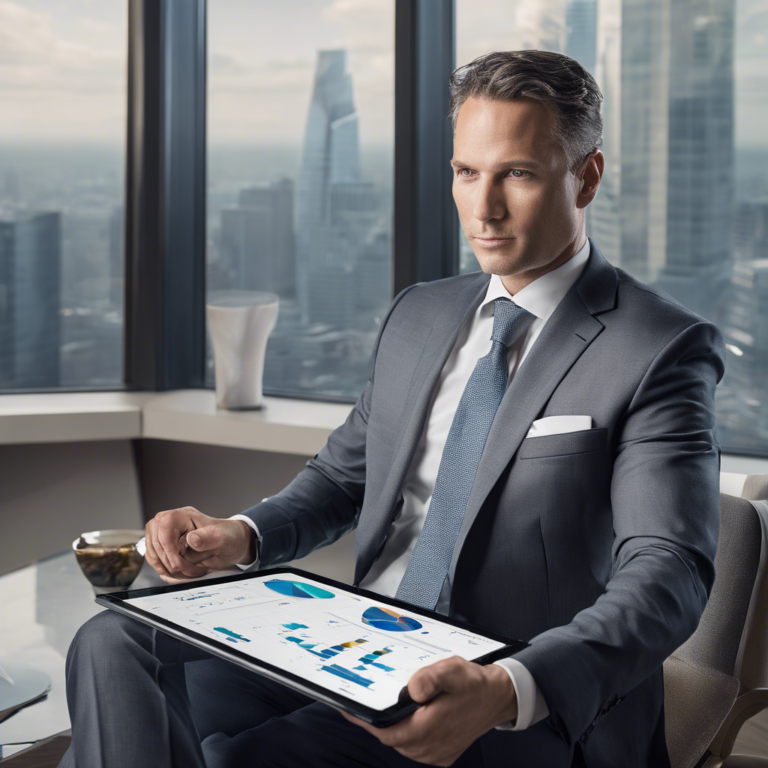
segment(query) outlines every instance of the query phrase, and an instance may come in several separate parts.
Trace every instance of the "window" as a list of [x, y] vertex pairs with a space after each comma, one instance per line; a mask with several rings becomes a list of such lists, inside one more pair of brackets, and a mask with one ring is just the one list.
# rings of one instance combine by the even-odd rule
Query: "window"
[[[207, 290], [211, 294], [231, 290], [268, 291], [280, 296], [278, 320], [267, 347], [263, 388], [269, 394], [356, 399], [367, 383], [369, 358], [379, 325], [392, 297], [392, 208], [394, 97], [394, 0], [372, 0], [363, 4], [324, 0], [286, 4], [273, 1], [246, 4], [232, 0], [219, 0], [208, 5], [208, 127]], [[208, 351], [207, 382], [212, 385], [212, 359]]]
[[0, 389], [105, 388], [123, 385], [123, 173], [126, 115], [127, 6], [123, 0], [104, 3], [70, 0], [63, 4], [35, 0], [10, 0], [0, 4]]
[[[726, 373], [717, 390], [718, 438], [724, 449], [732, 452], [765, 453], [768, 448], [768, 410], [764, 393], [768, 371], [768, 140], [764, 128], [768, 115], [768, 10], [757, 0], [740, 0], [735, 4], [692, 0], [679, 4], [584, 0], [478, 4], [457, 0], [457, 63], [461, 65], [488, 51], [534, 48], [563, 52], [577, 59], [596, 77], [603, 93], [605, 174], [597, 197], [587, 210], [587, 230], [610, 262], [666, 292], [722, 328], [727, 346]], [[479, 269], [470, 247], [462, 235], [460, 271]]]

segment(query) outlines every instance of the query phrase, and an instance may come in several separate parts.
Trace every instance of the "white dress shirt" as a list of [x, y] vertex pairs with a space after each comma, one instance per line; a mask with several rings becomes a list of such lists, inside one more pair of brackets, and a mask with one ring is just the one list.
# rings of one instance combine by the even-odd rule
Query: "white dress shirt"
[[[501, 297], [511, 299], [534, 316], [528, 327], [508, 350], [509, 383], [524, 360], [550, 316], [583, 271], [589, 257], [590, 248], [588, 240], [581, 250], [561, 266], [541, 276], [512, 296], [506, 289], [498, 275], [492, 275], [484, 299], [460, 334], [444, 366], [432, 397], [424, 428], [404, 481], [402, 507], [391, 527], [382, 551], [359, 586], [383, 595], [394, 597], [423, 526], [429, 507], [446, 439], [462, 394], [479, 358], [490, 352], [495, 300]], [[518, 661], [510, 658], [495, 662], [508, 672], [515, 688], [518, 704], [518, 715], [515, 722], [498, 727], [515, 730], [522, 730], [546, 717], [548, 708], [530, 672]], [[447, 613], [450, 599], [450, 582], [447, 578], [437, 606], [438, 611]], [[260, 541], [260, 534], [252, 520], [237, 514], [233, 519], [240, 519], [251, 525]], [[245, 569], [258, 564], [254, 563], [240, 568]]]

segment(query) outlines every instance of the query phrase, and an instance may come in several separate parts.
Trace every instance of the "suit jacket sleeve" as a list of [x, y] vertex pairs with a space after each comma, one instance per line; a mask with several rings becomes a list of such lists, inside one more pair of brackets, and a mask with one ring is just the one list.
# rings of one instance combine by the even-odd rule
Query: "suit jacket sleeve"
[[366, 473], [366, 434], [374, 383], [373, 378], [374, 364], [381, 336], [393, 311], [405, 294], [415, 286], [411, 285], [395, 297], [380, 327], [372, 354], [368, 384], [343, 425], [335, 430], [319, 453], [307, 462], [305, 469], [285, 488], [276, 495], [244, 511], [244, 515], [254, 521], [261, 535], [259, 566], [263, 568], [303, 557], [320, 547], [332, 543], [355, 527], [364, 496]]
[[689, 325], [664, 346], [652, 362], [637, 389], [617, 430], [611, 496], [615, 540], [612, 550], [613, 569], [605, 591], [592, 606], [579, 612], [569, 624], [551, 629], [533, 638], [529, 647], [514, 655], [533, 675], [549, 707], [551, 722], [570, 745], [581, 738], [622, 698], [648, 676], [696, 630], [714, 580], [714, 558], [719, 528], [719, 483], [720, 449], [715, 432], [715, 388], [724, 371], [724, 345], [719, 329], [704, 321]]

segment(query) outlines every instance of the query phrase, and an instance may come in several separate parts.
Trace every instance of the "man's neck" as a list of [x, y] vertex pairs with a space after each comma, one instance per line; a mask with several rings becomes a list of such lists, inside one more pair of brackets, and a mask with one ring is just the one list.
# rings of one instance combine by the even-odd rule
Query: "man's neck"
[[543, 266], [517, 274], [499, 276], [504, 287], [512, 296], [543, 275], [556, 269], [564, 264], [568, 261], [583, 248], [587, 240], [586, 234], [583, 229], [579, 234], [554, 260]]

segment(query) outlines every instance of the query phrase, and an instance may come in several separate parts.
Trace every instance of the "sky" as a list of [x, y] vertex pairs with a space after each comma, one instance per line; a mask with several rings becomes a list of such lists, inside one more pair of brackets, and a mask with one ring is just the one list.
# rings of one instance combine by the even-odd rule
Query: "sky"
[[318, 50], [342, 48], [348, 50], [348, 68], [353, 74], [354, 98], [359, 115], [361, 139], [364, 143], [392, 144], [394, 136], [394, 1], [389, 0], [261, 0], [254, 2], [232, 0], [208, 0], [209, 45], [208, 130], [211, 141], [250, 141], [256, 138], [276, 141], [301, 142], [304, 132]]
[[[318, 49], [347, 48], [363, 144], [392, 144], [394, 117], [394, 0], [208, 0], [209, 140], [214, 143], [301, 143]], [[127, 0], [0, 0], [0, 140], [73, 141], [124, 141], [125, 126]], [[480, 54], [493, 50], [545, 46], [563, 36], [562, 22], [565, 0], [457, 0], [457, 64], [463, 64]], [[764, 145], [768, 142], [764, 128], [768, 114], [768, 4], [763, 0], [736, 0], [736, 145]]]

